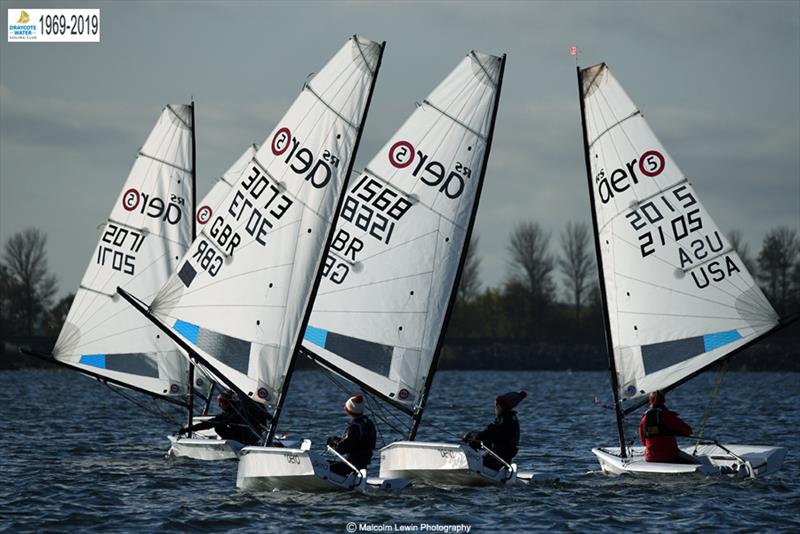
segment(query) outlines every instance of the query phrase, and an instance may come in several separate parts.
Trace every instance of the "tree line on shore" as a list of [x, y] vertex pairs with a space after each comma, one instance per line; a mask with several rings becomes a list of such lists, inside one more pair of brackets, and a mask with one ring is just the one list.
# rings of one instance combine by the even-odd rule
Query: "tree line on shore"
[[[603, 331], [594, 245], [589, 225], [583, 222], [568, 222], [553, 242], [551, 233], [534, 220], [516, 224], [508, 239], [506, 277], [498, 287], [483, 287], [481, 280], [481, 260], [478, 254], [479, 240], [475, 235], [470, 243], [447, 334], [448, 340], [488, 339], [568, 345], [603, 345]], [[50, 272], [46, 251], [47, 237], [41, 230], [30, 228], [10, 236], [4, 244], [0, 261], [0, 335], [58, 336], [74, 296], [70, 294], [56, 301], [58, 285], [56, 276]], [[772, 304], [783, 318], [800, 312], [800, 238], [796, 230], [783, 225], [768, 232], [757, 255], [753, 256], [738, 231], [730, 232], [729, 240]]]

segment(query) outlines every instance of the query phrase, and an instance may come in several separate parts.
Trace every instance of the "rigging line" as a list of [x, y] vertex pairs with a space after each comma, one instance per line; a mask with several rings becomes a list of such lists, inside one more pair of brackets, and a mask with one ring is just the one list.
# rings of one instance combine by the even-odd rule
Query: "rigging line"
[[474, 50], [470, 50], [470, 54], [478, 64], [483, 72], [495, 88], [496, 90], [497, 85], [497, 81], [491, 76], [487, 69], [484, 65], [478, 58]]
[[615, 127], [621, 124], [629, 119], [638, 116], [636, 115], [641, 115], [641, 110], [637, 109], [627, 116], [608, 127], [603, 131], [597, 135], [593, 141], [589, 145], [590, 149], [598, 139], [599, 140], [604, 134], [608, 132]]
[[192, 128], [175, 110], [170, 104], [167, 104], [166, 107], [187, 129], [191, 129]]
[[374, 69], [370, 65], [367, 59], [360, 42], [357, 36], [354, 34], [353, 39], [359, 51], [361, 57], [363, 61], [371, 76], [374, 77], [375, 75]]
[[[463, 100], [461, 107], [457, 109], [457, 114], [461, 114], [464, 110], [466, 106], [472, 102], [476, 94], [479, 90], [483, 90], [482, 97], [488, 89], [484, 84], [477, 84], [472, 89], [471, 93]], [[452, 121], [446, 132], [439, 137], [439, 141], [431, 152], [432, 154], [437, 153], [445, 142], [450, 138], [452, 130], [459, 124]], [[441, 117], [433, 122], [423, 136], [420, 138], [420, 142], [424, 141], [433, 131], [441, 118]], [[450, 105], [456, 102], [458, 97], [463, 93], [469, 89], [471, 84], [467, 83], [462, 89], [453, 99]], [[412, 192], [423, 182], [420, 180], [413, 184], [411, 191]], [[474, 109], [474, 113], [477, 113], [478, 105]], [[487, 106], [487, 111], [493, 108], [491, 106]], [[465, 135], [464, 131], [461, 136]]]
[[[400, 280], [431, 274], [434, 271], [430, 270], [412, 274], [399, 276], [392, 278], [378, 280], [348, 287], [325, 292], [319, 292], [318, 295], [329, 295], [346, 291], [368, 287], [386, 283], [394, 282]], [[315, 311], [325, 311], [323, 310], [319, 310], [315, 309]]]
[[728, 365], [728, 360], [723, 360], [718, 366], [719, 368], [716, 380], [710, 396], [709, 401], [705, 409], [699, 431], [696, 435], [697, 439], [694, 449], [693, 456], [697, 453], [706, 425], [711, 413]]
[[168, 166], [188, 174], [191, 174], [191, 170], [185, 168], [157, 157], [147, 154], [139, 150], [138, 155], [160, 163]]
[[349, 120], [342, 115], [338, 110], [334, 109], [332, 105], [327, 102], [313, 89], [309, 83], [305, 83], [305, 89], [311, 93], [320, 102], [328, 109], [349, 126], [354, 129], [358, 129], [357, 125], [354, 124]]
[[428, 106], [432, 108], [436, 111], [448, 118], [452, 121], [459, 125], [474, 135], [485, 143], [486, 139], [486, 136], [481, 134], [459, 119], [445, 111], [441, 109], [427, 99], [423, 99], [423, 104]]
[[614, 272], [619, 278], [624, 278], [650, 286], [654, 287], [695, 299], [708, 302], [717, 305], [735, 310], [738, 309], [733, 305], [725, 303], [708, 298], [682, 291], [677, 289], [671, 288], [657, 284], [631, 276], [624, 274]]
[[[656, 254], [654, 258], [658, 260], [662, 263], [674, 269], [679, 269], [676, 265], [670, 261], [661, 257], [660, 255]], [[626, 244], [635, 249], [639, 248], [637, 244], [632, 243], [618, 234], [615, 234], [611, 237], [616, 237], [621, 242]], [[723, 293], [735, 300], [739, 297], [724, 290], [719, 284], [715, 284], [714, 289]], [[653, 284], [648, 282], [640, 281], [641, 282], [651, 286], [672, 291], [672, 289], [661, 286], [657, 284]], [[614, 270], [614, 274], [618, 276], [627, 276]]]
[[418, 236], [405, 241], [400, 243], [395, 244], [394, 246], [381, 249], [380, 251], [370, 256], [363, 257], [360, 261], [363, 265], [367, 261], [375, 258], [381, 255], [404, 246], [438, 233], [438, 227], [437, 229]]
[[[73, 322], [76, 326], [81, 327], [85, 325], [97, 315], [109, 302], [104, 303], [99, 306], [88, 316], [84, 315], [90, 310], [95, 307], [97, 300], [97, 296], [85, 307], [80, 316], [76, 316]], [[125, 287], [129, 286], [140, 276], [163, 258], [166, 254], [156, 259], [140, 271], [125, 283]], [[118, 312], [106, 317], [96, 325], [91, 328], [87, 333], [100, 326], [119, 315], [127, 311], [127, 307], [122, 307]], [[136, 300], [144, 304], [144, 301], [137, 297]], [[146, 297], [152, 299], [155, 293]], [[100, 294], [106, 295], [104, 292]], [[112, 277], [113, 273], [109, 275]], [[159, 287], [156, 292], [158, 292]]]
[[[641, 155], [641, 152], [623, 127], [621, 129], [624, 135], [634, 152]], [[603, 90], [598, 87], [599, 92], [608, 106], [614, 120], [619, 120], [613, 108], [608, 101], [608, 99]], [[666, 151], [662, 144], [649, 126], [645, 120], [644, 122], [648, 129], [650, 130], [656, 144], [661, 145], [661, 149], [666, 153]], [[662, 189], [658, 179], [655, 177], [650, 177], [653, 183], [660, 189]], [[683, 174], [675, 163], [675, 167], [679, 175]], [[631, 100], [631, 104], [638, 110], [635, 103]]]
[[[608, 124], [600, 108], [600, 102], [592, 102], [585, 106], [587, 127], [587, 136], [588, 134], [588, 122], [591, 121], [592, 125], [595, 130], [600, 130], [598, 124], [602, 123], [601, 127], [606, 128]], [[604, 169], [608, 167], [609, 162], [602, 144], [597, 148], [597, 154], [601, 155]], [[614, 204], [615, 213], [621, 212], [616, 196], [611, 198]], [[595, 176], [593, 173], [592, 178], [592, 193], [594, 196], [594, 186], [596, 185]], [[612, 139], [612, 147], [616, 153], [616, 148]], [[590, 154], [590, 150], [586, 149]]]
[[272, 265], [257, 269], [250, 270], [217, 280], [212, 279], [212, 281], [204, 285], [196, 287], [196, 289], [183, 292], [183, 296], [194, 294], [212, 286], [230, 281], [240, 277], [260, 272], [268, 271], [274, 269], [281, 269], [292, 265], [292, 263], [286, 263], [284, 264]]
[[165, 415], [156, 411], [129, 395], [125, 393], [119, 388], [112, 387], [108, 382], [101, 381], [102, 384], [121, 397], [137, 406], [146, 412], [161, 418], [170, 424], [174, 424], [175, 420], [165, 417]]

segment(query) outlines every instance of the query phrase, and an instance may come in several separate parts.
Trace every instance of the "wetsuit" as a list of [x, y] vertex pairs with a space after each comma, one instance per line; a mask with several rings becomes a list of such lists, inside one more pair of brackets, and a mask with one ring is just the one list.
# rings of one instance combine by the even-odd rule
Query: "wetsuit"
[[687, 424], [675, 413], [662, 406], [653, 406], [643, 414], [639, 428], [640, 440], [645, 446], [645, 461], [650, 462], [677, 463], [686, 463], [691, 461], [681, 456], [675, 436], [689, 436], [693, 433], [691, 427]]
[[[341, 437], [330, 438], [327, 443], [335, 450], [342, 455], [359, 470], [367, 467], [371, 461], [373, 452], [376, 445], [376, 429], [373, 422], [365, 415], [353, 418]], [[353, 472], [351, 468], [343, 462], [331, 462], [330, 468], [332, 472], [345, 476]]]
[[[508, 463], [517, 455], [520, 436], [520, 429], [516, 412], [512, 410], [504, 412], [497, 416], [495, 420], [487, 426], [484, 430], [467, 434], [466, 439], [467, 443], [477, 450], [481, 442]], [[483, 461], [484, 465], [495, 470], [499, 470], [506, 466], [487, 453]]]

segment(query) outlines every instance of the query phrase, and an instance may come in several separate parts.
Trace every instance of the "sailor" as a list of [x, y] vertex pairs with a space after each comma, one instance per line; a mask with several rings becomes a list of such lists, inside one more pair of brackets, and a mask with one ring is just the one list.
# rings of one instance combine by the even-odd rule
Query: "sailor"
[[[364, 398], [360, 395], [355, 395], [347, 400], [344, 406], [344, 410], [351, 419], [342, 436], [328, 438], [327, 444], [344, 457], [359, 470], [366, 468], [371, 462], [373, 451], [376, 445], [376, 427], [364, 412]], [[345, 476], [354, 472], [344, 461], [331, 462], [330, 471]]]
[[650, 462], [675, 463], [697, 463], [695, 459], [690, 455], [681, 451], [677, 446], [676, 436], [689, 436], [693, 433], [691, 427], [680, 418], [676, 412], [668, 410], [665, 404], [665, 394], [660, 391], [655, 391], [649, 394], [650, 408], [643, 414], [639, 428], [640, 440], [645, 446], [645, 461]]
[[[477, 450], [481, 447], [481, 443], [509, 464], [518, 451], [520, 435], [520, 429], [516, 411], [513, 410], [528, 394], [524, 391], [510, 392], [497, 396], [495, 400], [496, 419], [480, 432], [469, 432], [462, 437], [463, 441], [473, 448]], [[505, 466], [490, 454], [486, 453], [483, 460], [484, 465], [489, 468], [498, 471]]]
[[[220, 438], [234, 440], [246, 445], [257, 445], [260, 439], [260, 430], [266, 427], [266, 412], [251, 402], [243, 403], [229, 390], [223, 390], [217, 397], [217, 405], [222, 410], [219, 414], [207, 420], [180, 429], [179, 435], [213, 428]], [[258, 428], [259, 433], [252, 427]]]

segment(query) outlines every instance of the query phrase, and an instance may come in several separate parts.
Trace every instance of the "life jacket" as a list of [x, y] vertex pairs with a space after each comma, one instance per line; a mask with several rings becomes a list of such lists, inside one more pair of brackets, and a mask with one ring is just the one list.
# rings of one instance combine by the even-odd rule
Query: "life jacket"
[[651, 407], [645, 413], [644, 437], [651, 438], [659, 436], [670, 436], [674, 434], [664, 427], [661, 420], [662, 411], [662, 407]]

